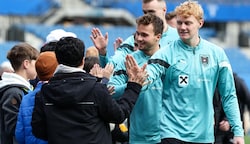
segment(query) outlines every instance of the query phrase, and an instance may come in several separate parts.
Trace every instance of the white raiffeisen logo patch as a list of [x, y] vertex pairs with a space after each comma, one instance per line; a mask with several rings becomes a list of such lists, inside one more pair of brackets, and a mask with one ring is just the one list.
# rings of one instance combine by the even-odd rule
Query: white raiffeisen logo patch
[[187, 75], [179, 75], [178, 85], [181, 87], [184, 87], [188, 85], [189, 83], [189, 76]]

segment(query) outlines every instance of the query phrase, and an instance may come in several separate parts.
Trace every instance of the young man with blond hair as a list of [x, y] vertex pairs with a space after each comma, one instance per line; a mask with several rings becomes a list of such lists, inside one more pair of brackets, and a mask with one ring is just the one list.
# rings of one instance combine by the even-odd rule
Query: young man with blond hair
[[[244, 144], [244, 135], [236, 93], [233, 74], [231, 66], [223, 48], [205, 40], [199, 34], [199, 29], [204, 25], [204, 13], [201, 5], [194, 1], [187, 1], [177, 6], [175, 10], [177, 22], [177, 29], [180, 39], [174, 41], [168, 46], [160, 49], [152, 56], [148, 63], [147, 69], [149, 76], [148, 80], [152, 82], [162, 78], [163, 86], [163, 98], [162, 107], [161, 130], [162, 144], [212, 144], [214, 141], [214, 120], [213, 97], [216, 86], [218, 86], [218, 89], [221, 96], [223, 108], [231, 126], [234, 136], [234, 144]], [[137, 65], [132, 56], [127, 56], [127, 60], [130, 64]], [[137, 71], [140, 71], [139, 66]], [[151, 85], [144, 87], [146, 88]]]

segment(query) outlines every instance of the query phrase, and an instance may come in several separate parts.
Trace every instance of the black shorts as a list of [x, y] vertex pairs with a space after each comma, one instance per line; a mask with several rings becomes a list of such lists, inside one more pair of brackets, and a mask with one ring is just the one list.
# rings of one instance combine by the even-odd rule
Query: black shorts
[[162, 139], [160, 144], [213, 144], [211, 143], [195, 143], [182, 141], [174, 138], [166, 138]]

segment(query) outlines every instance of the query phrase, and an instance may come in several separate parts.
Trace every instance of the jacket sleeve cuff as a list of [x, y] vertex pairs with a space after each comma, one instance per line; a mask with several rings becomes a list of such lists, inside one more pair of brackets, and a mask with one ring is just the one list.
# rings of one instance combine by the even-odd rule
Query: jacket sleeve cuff
[[133, 82], [128, 82], [127, 87], [126, 89], [130, 89], [136, 92], [136, 93], [140, 93], [142, 86], [140, 84]]

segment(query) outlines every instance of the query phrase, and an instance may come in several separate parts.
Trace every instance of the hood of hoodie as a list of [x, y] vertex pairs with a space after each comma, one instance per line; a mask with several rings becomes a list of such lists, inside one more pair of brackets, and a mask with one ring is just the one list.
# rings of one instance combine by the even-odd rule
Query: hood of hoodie
[[15, 73], [10, 73], [4, 72], [2, 76], [2, 80], [0, 82], [0, 89], [8, 85], [15, 85], [23, 87], [29, 90], [32, 90], [33, 88], [31, 84], [29, 82], [19, 75]]
[[86, 73], [81, 70], [68, 73], [64, 70], [64, 72], [62, 72], [59, 67], [59, 69], [55, 74], [46, 85], [45, 83], [42, 88], [42, 92], [47, 101], [48, 102], [58, 106], [62, 106], [64, 107], [76, 104], [87, 100], [90, 92], [91, 92], [96, 83], [96, 78]]

